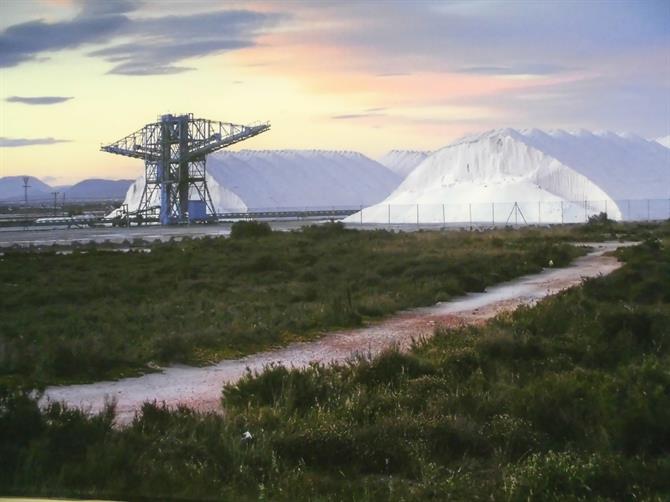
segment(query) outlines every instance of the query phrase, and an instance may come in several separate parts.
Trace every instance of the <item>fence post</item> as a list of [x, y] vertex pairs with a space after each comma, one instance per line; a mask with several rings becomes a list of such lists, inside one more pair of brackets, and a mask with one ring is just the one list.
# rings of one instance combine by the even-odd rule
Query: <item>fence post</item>
[[418, 227], [420, 226], [419, 219], [419, 204], [416, 205], [416, 210], [417, 226]]
[[650, 221], [650, 199], [647, 199], [647, 221]]
[[446, 227], [446, 220], [445, 209], [445, 205], [443, 202], [442, 207], [443, 225], [444, 226]]
[[388, 224], [391, 225], [391, 214], [390, 203], [388, 206]]
[[607, 200], [605, 200], [605, 216], [607, 219], [608, 215], [608, 209]]
[[361, 205], [360, 208], [360, 224], [363, 225], [363, 205]]
[[541, 201], [538, 201], [538, 225], [542, 224], [541, 223]]
[[495, 227], [495, 203], [493, 202], [491, 203], [492, 215], [492, 226]]
[[472, 206], [471, 208], [472, 204], [470, 202], [469, 204], [469, 219], [470, 231], [472, 231]]
[[562, 199], [560, 203], [561, 207], [561, 224], [564, 224], [564, 203]]

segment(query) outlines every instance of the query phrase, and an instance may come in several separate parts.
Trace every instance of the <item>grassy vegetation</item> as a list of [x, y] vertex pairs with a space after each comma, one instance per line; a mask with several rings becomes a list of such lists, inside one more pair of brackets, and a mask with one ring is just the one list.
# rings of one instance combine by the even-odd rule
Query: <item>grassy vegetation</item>
[[545, 231], [501, 231], [485, 234], [462, 232], [429, 232], [404, 233], [347, 231], [340, 225], [310, 227], [301, 232], [271, 232], [266, 226], [250, 223], [235, 226], [231, 239], [217, 238], [152, 245], [150, 253], [105, 251], [93, 246], [77, 247], [71, 255], [59, 255], [52, 251], [30, 252], [13, 250], [0, 257], [0, 382], [31, 385], [104, 379], [150, 370], [154, 365], [173, 362], [200, 363], [237, 356], [295, 340], [311, 337], [326, 329], [349, 326], [405, 308], [432, 304], [469, 291], [481, 291], [488, 285], [540, 270], [551, 258], [556, 266], [563, 266], [581, 252], [561, 242], [564, 236]]
[[[95, 418], [54, 404], [41, 413], [30, 396], [14, 392], [0, 396], [0, 491], [7, 493], [205, 499], [338, 500], [667, 500], [670, 496], [670, 226], [664, 226], [664, 240], [647, 239], [641, 246], [618, 252], [627, 265], [609, 276], [595, 279], [540, 304], [496, 319], [484, 327], [440, 332], [408, 354], [390, 351], [372, 360], [364, 359], [340, 366], [292, 370], [274, 366], [260, 375], [249, 375], [222, 392], [227, 416], [197, 414], [187, 409], [172, 411], [147, 403], [129, 428], [113, 429], [113, 406]], [[255, 438], [246, 442], [239, 439], [247, 429]]]

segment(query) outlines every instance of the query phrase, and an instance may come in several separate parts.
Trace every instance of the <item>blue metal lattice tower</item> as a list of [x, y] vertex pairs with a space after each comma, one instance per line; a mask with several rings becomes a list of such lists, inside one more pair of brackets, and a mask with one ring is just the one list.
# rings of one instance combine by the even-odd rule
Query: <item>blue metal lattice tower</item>
[[167, 114], [159, 117], [158, 121], [152, 123], [114, 143], [101, 147], [102, 151], [145, 160], [145, 184], [137, 214], [144, 217], [157, 213], [160, 223], [166, 225], [198, 220], [205, 220], [217, 214], [207, 187], [206, 172], [206, 156], [213, 152], [257, 135], [270, 129], [269, 122], [246, 126], [194, 118], [192, 114], [177, 115]]

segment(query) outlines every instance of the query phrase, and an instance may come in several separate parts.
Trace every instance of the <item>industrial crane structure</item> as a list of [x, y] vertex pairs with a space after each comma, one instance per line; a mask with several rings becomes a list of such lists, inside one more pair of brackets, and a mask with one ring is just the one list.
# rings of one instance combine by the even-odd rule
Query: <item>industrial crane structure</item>
[[191, 114], [177, 115], [167, 114], [159, 117], [158, 121], [150, 124], [114, 143], [101, 147], [102, 151], [144, 160], [145, 164], [145, 185], [137, 212], [138, 216], [148, 217], [158, 211], [158, 220], [164, 225], [206, 220], [217, 215], [207, 186], [206, 171], [206, 156], [213, 152], [257, 135], [270, 129], [269, 123], [252, 124], [247, 126], [196, 118]]

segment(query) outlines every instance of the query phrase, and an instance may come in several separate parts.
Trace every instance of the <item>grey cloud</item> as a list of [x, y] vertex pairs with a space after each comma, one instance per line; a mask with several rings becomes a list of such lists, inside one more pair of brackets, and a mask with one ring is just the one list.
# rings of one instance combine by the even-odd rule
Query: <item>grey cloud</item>
[[381, 117], [386, 115], [385, 113], [381, 113], [374, 110], [384, 110], [382, 109], [369, 109], [373, 111], [368, 111], [364, 113], [346, 114], [331, 116], [331, 119], [340, 120], [351, 120], [367, 118], [374, 117]]
[[459, 68], [457, 71], [461, 73], [488, 75], [548, 75], [572, 71], [574, 70], [563, 65], [540, 64], [521, 64], [512, 66], [468, 66]]
[[136, 20], [129, 28], [132, 34], [139, 34], [133, 43], [117, 45], [93, 52], [89, 55], [103, 57], [108, 61], [116, 64], [108, 73], [126, 75], [145, 75], [179, 73], [193, 69], [177, 64], [186, 59], [204, 56], [254, 46], [255, 38], [263, 29], [274, 25], [284, 19], [284, 15], [241, 10], [232, 10], [202, 13], [186, 16], [168, 16]]
[[[670, 76], [667, 55], [670, 48], [668, 0], [573, 2], [566, 8], [565, 2], [528, 2], [522, 1], [426, 2], [385, 2], [382, 14], [375, 2], [326, 2], [327, 18], [338, 20], [334, 29], [306, 27], [295, 36], [366, 53], [366, 69], [377, 76], [426, 72], [450, 74], [455, 72], [486, 75], [554, 75], [574, 73], [573, 78], [598, 76], [593, 81], [566, 82], [561, 79], [544, 79], [544, 85], [528, 88], [532, 81], [524, 82], [523, 89], [496, 92], [489, 95], [459, 96], [451, 100], [446, 93], [442, 104], [484, 106], [496, 111], [487, 123], [492, 127], [507, 126], [510, 122], [541, 127], [580, 127], [637, 130], [651, 136], [667, 129], [670, 106]], [[440, 98], [433, 97], [430, 104], [440, 104]], [[322, 1], [313, 10], [324, 9]]]
[[509, 91], [489, 96], [479, 96], [466, 99], [461, 98], [456, 102], [446, 101], [442, 104], [488, 106], [498, 111], [497, 115], [503, 117], [503, 121], [489, 124], [492, 128], [507, 126], [511, 123], [525, 127], [608, 129], [626, 131], [635, 131], [644, 135], [651, 136], [667, 129], [670, 109], [670, 80], [664, 79], [639, 81], [635, 79], [623, 80], [616, 82], [604, 77], [596, 77], [548, 87], [540, 86]]
[[0, 137], [0, 147], [23, 147], [27, 146], [48, 145], [59, 143], [69, 142], [71, 140], [60, 139], [56, 139], [52, 137], [42, 138], [14, 138]]
[[407, 76], [412, 74], [409, 72], [385, 72], [383, 73], [379, 73], [375, 76], [382, 77], [386, 77], [403, 76]]
[[286, 18], [284, 14], [255, 12], [250, 10], [228, 10], [200, 13], [187, 16], [130, 17], [126, 14], [137, 8], [137, 4], [126, 0], [104, 2], [85, 0], [79, 15], [71, 20], [52, 23], [36, 20], [11, 26], [0, 33], [0, 67], [15, 66], [26, 61], [34, 60], [50, 52], [106, 42], [122, 37], [131, 41], [92, 51], [89, 55], [102, 58], [115, 64], [108, 73], [127, 75], [145, 75], [179, 73], [193, 69], [178, 63], [187, 59], [253, 46], [256, 38], [261, 32]]
[[85, 44], [108, 41], [112, 35], [119, 32], [121, 28], [129, 22], [128, 17], [117, 15], [99, 17], [78, 17], [72, 20], [52, 23], [48, 23], [41, 20], [32, 21], [11, 26], [0, 33], [0, 67], [10, 67], [34, 59], [39, 55], [46, 52], [77, 48]]
[[5, 101], [15, 103], [19, 103], [31, 105], [49, 105], [61, 103], [70, 100], [74, 97], [49, 96], [29, 97], [15, 96], [7, 97]]
[[[342, 29], [342, 23], [334, 23], [335, 28], [310, 32], [309, 25], [298, 37], [308, 36], [320, 42], [361, 49], [376, 56], [370, 59], [371, 71], [383, 75], [397, 72], [438, 71], [453, 71], [465, 67], [505, 67], [511, 62], [542, 62], [547, 68], [538, 67], [534, 70], [544, 72], [552, 67], [573, 66], [577, 60], [580, 66], [602, 63], [604, 57], [616, 60], [622, 53], [652, 47], [667, 47], [670, 41], [667, 0], [641, 2], [628, 0], [595, 2], [571, 2], [569, 9], [561, 2], [489, 1], [465, 2], [385, 2], [382, 13], [377, 2], [326, 2], [326, 14], [331, 18], [350, 22]], [[312, 9], [324, 10], [323, 1]]]
[[444, 118], [433, 118], [406, 116], [401, 113], [388, 112], [390, 113], [375, 111], [378, 110], [386, 110], [386, 108], [377, 108], [365, 113], [359, 113], [336, 115], [329, 117], [334, 120], [356, 120], [377, 117], [389, 117], [394, 119], [401, 120], [405, 123], [420, 124], [461, 124], [474, 123], [481, 124], [483, 121], [479, 118], [456, 118], [452, 119]]
[[138, 0], [132, 1], [134, 0], [83, 0], [79, 2], [82, 6], [81, 16], [99, 16], [119, 14], [124, 14], [137, 10], [141, 7], [142, 2]]
[[110, 74], [132, 76], [167, 75], [182, 73], [194, 70], [196, 68], [171, 65], [166, 65], [150, 62], [128, 62], [117, 65], [106, 73]]
[[117, 64], [108, 72], [112, 74], [127, 75], [146, 75], [179, 73], [193, 69], [191, 68], [173, 65], [173, 63], [194, 57], [199, 57], [224, 51], [238, 49], [253, 45], [252, 41], [236, 40], [203, 40], [187, 42], [172, 42], [168, 40], [151, 40], [144, 43], [131, 43], [114, 46], [92, 52], [88, 55], [102, 57], [109, 61]]
[[344, 114], [340, 115], [336, 115], [331, 117], [332, 119], [339, 120], [343, 120], [356, 119], [363, 118], [369, 116], [366, 114]]
[[199, 39], [208, 38], [234, 38], [257, 33], [261, 28], [273, 26], [279, 20], [286, 16], [278, 14], [257, 12], [249, 10], [223, 10], [195, 14], [188, 16], [167, 16], [152, 18], [135, 19], [131, 30], [146, 36], [169, 37], [177, 40], [192, 37]]

